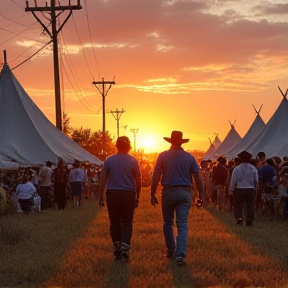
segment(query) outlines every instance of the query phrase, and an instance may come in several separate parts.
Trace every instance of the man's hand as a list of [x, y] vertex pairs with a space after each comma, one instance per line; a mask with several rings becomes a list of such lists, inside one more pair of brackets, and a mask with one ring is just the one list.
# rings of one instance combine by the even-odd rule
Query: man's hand
[[135, 208], [137, 208], [139, 204], [139, 200], [137, 199], [135, 199]]
[[198, 209], [202, 207], [203, 205], [203, 200], [200, 198], [198, 198], [195, 205]]
[[156, 197], [155, 196], [151, 196], [151, 205], [153, 205], [155, 207], [156, 204], [158, 204], [158, 201]]
[[99, 206], [102, 207], [106, 206], [104, 205], [104, 201], [101, 197], [99, 201]]

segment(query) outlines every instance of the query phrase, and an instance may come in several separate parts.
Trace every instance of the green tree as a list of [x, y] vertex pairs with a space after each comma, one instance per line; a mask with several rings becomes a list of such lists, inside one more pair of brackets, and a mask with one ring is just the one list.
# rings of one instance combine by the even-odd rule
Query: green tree
[[63, 113], [63, 119], [62, 117], [63, 127], [63, 133], [67, 135], [68, 136], [70, 136], [71, 132], [73, 128], [70, 125], [70, 116], [68, 119], [68, 115], [67, 113]]

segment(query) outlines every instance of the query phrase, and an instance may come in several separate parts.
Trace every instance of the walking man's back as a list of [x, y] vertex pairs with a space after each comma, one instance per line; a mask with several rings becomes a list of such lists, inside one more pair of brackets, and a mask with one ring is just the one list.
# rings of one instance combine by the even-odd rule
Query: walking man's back
[[[154, 205], [159, 203], [155, 196], [158, 183], [161, 179], [162, 191], [162, 214], [164, 223], [163, 226], [163, 230], [167, 251], [167, 257], [172, 258], [176, 255], [177, 265], [180, 266], [185, 265], [186, 252], [188, 232], [188, 216], [192, 201], [191, 190], [192, 192], [193, 181], [192, 176], [194, 180], [199, 194], [198, 204], [200, 208], [202, 204], [203, 189], [201, 179], [199, 175], [199, 167], [194, 157], [183, 149], [181, 146], [183, 143], [187, 143], [190, 139], [182, 139], [182, 132], [178, 131], [173, 131], [171, 134], [171, 138], [165, 137], [163, 139], [172, 144], [171, 145], [170, 149], [159, 154], [157, 159], [152, 178], [151, 191], [151, 204]], [[174, 214], [176, 214], [176, 222], [178, 233], [176, 243], [173, 230]]]

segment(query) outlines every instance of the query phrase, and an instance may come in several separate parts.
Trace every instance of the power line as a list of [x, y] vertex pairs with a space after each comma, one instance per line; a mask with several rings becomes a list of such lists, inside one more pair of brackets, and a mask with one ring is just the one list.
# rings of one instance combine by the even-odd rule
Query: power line
[[33, 54], [28, 58], [10, 70], [13, 70], [17, 68], [29, 60], [37, 54], [42, 50], [48, 45], [54, 41], [51, 40], [47, 43], [41, 48]]
[[19, 4], [13, 0], [9, 0], [12, 2], [17, 5], [21, 8], [24, 9], [24, 7], [23, 7]]
[[83, 45], [80, 39], [76, 23], [73, 14], [72, 17], [74, 24], [77, 35], [82, 49], [80, 50], [82, 50], [82, 54], [83, 54], [87, 65], [91, 76], [92, 76], [93, 81], [94, 79], [94, 77], [91, 70], [87, 59], [83, 48]]
[[97, 59], [94, 46], [93, 44], [91, 31], [90, 26], [88, 14], [88, 7], [87, 2], [88, 1], [84, 0], [85, 4], [85, 9], [87, 22], [89, 33], [90, 40], [91, 46], [93, 53], [97, 68], [98, 73], [98, 77], [100, 80], [100, 72]]
[[15, 23], [21, 26], [26, 27], [30, 27], [21, 23], [6, 16], [4, 16], [1, 12], [0, 15], [1, 16], [6, 19], [12, 22], [13, 23], [11, 23], [4, 27], [7, 28], [9, 26], [10, 26]]
[[[65, 56], [64, 59], [66, 60], [68, 67], [75, 82], [78, 88], [82, 95], [82, 100], [80, 96], [80, 94], [79, 96], [74, 88], [73, 89], [77, 97], [86, 108], [91, 112], [96, 113], [98, 114], [101, 108], [101, 107], [96, 110], [92, 109], [91, 108], [91, 104], [90, 104], [86, 101], [84, 95], [83, 97], [82, 91], [75, 76], [76, 75], [75, 70], [71, 61], [69, 54], [61, 54]], [[70, 83], [73, 88], [73, 86], [72, 81], [71, 81], [66, 69], [65, 70], [66, 74], [69, 79], [68, 80]], [[61, 34], [61, 39], [66, 47], [65, 42], [62, 31]], [[62, 48], [61, 51], [63, 51], [64, 50], [61, 45], [61, 41], [60, 43], [60, 48]], [[65, 69], [65, 64], [63, 60], [62, 63]]]
[[[18, 33], [15, 33], [11, 31], [7, 30], [4, 28], [0, 28], [0, 30], [2, 30], [6, 32], [8, 32], [14, 35], [14, 36], [0, 43], [0, 45], [4, 44], [13, 39], [17, 37], [17, 36], [30, 40], [35, 41], [37, 40], [30, 38], [20, 35], [24, 32], [25, 32], [34, 26], [37, 22], [36, 22], [29, 27]], [[38, 42], [44, 44], [45, 44], [45, 42], [37, 41]]]

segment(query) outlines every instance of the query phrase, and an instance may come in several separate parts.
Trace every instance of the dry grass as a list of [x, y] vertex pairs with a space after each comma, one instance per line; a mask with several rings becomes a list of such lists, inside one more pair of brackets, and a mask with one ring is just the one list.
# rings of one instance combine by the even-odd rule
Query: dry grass
[[156, 209], [149, 204], [149, 191], [144, 189], [139, 207], [135, 213], [134, 230], [131, 246], [131, 260], [129, 264], [113, 262], [112, 247], [109, 232], [108, 214], [106, 209], [99, 210], [96, 202], [92, 199], [85, 200], [82, 207], [78, 209], [68, 209], [64, 211], [45, 211], [39, 214], [27, 215], [11, 215], [0, 218], [0, 287], [127, 287], [232, 287], [288, 287], [287, 243], [286, 236], [288, 228], [287, 222], [275, 221], [269, 221], [263, 217], [258, 218], [254, 227], [236, 227], [232, 212], [220, 212], [212, 208], [191, 210], [189, 222], [189, 235], [187, 257], [187, 267], [177, 267], [174, 261], [170, 261], [165, 258], [165, 249], [162, 231], [162, 222], [160, 205]]

